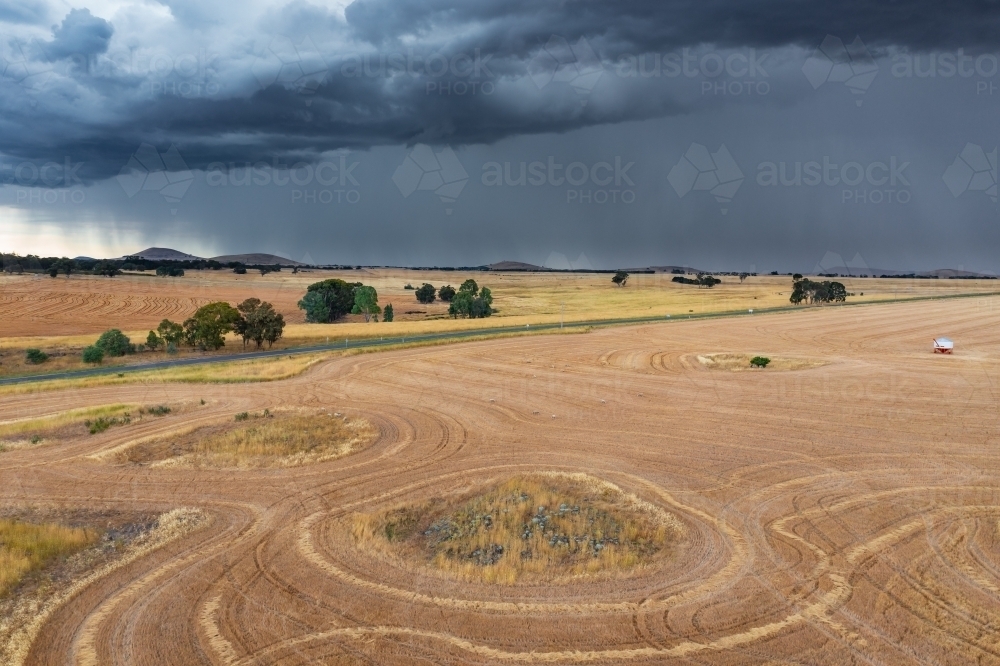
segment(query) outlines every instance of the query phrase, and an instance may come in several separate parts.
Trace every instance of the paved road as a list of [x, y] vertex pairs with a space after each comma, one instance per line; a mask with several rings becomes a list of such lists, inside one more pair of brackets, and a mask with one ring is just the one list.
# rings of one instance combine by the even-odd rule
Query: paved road
[[[55, 373], [1, 378], [0, 386], [6, 385], [145, 371], [222, 362], [312, 353], [342, 349], [370, 348], [385, 347], [405, 343], [416, 343], [432, 341], [469, 339], [500, 334], [516, 334], [563, 328], [569, 329], [602, 326], [610, 326], [740, 316], [802, 310], [803, 306], [780, 307], [673, 316], [668, 315], [630, 318], [619, 318], [519, 326], [503, 326], [483, 329], [427, 334], [404, 337], [371, 338], [354, 341], [346, 340], [334, 343], [294, 347], [274, 350], [181, 358], [124, 366], [100, 366], [92, 368]], [[917, 297], [897, 300], [839, 304], [833, 307], [857, 306], [912, 301], [993, 296], [1000, 295], [999, 292]]]

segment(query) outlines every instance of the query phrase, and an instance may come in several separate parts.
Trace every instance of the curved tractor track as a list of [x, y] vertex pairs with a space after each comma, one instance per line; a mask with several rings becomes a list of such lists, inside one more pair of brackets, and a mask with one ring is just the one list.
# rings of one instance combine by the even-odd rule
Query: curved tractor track
[[[481, 664], [509, 663], [916, 664], [1000, 663], [1000, 307], [996, 299], [877, 306], [599, 330], [590, 334], [498, 340], [334, 359], [292, 380], [267, 384], [122, 386], [1, 397], [0, 412], [21, 418], [110, 403], [186, 405], [166, 417], [0, 455], [0, 497], [5, 505], [55, 504], [164, 510], [197, 506], [212, 518], [207, 525], [96, 581], [59, 608], [43, 627], [26, 660], [30, 665]], [[672, 553], [626, 575], [496, 585], [468, 582], [364, 548], [351, 535], [352, 516], [482, 487], [519, 474], [584, 471], [673, 513], [685, 526], [684, 542]], [[137, 440], [251, 411], [286, 406], [321, 407], [371, 421], [380, 435], [368, 449], [338, 460], [290, 469], [230, 470], [163, 468], [117, 464], [110, 452]], [[690, 361], [699, 353], [761, 353], [822, 360], [826, 365], [793, 371], [721, 372]], [[929, 341], [944, 330], [960, 343], [953, 357], [932, 356]]]

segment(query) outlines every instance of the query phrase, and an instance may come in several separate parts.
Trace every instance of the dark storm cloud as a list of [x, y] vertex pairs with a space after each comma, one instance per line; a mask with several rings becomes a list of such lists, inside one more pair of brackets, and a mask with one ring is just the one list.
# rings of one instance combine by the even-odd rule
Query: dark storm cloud
[[804, 2], [800, 0], [773, 0], [766, 2], [743, 2], [736, 0], [665, 2], [650, 0], [543, 2], [496, 0], [458, 5], [444, 0], [356, 0], [344, 12], [353, 29], [372, 43], [390, 42], [404, 35], [418, 35], [443, 23], [481, 25], [493, 48], [523, 54], [555, 32], [568, 38], [601, 36], [608, 42], [633, 53], [705, 43], [723, 46], [779, 46], [789, 44], [812, 46], [825, 34], [866, 35], [866, 43], [925, 49], [959, 46], [991, 48], [997, 44], [1000, 13], [996, 2], [939, 2], [932, 0], [889, 2]]
[[92, 15], [88, 9], [73, 9], [53, 31], [54, 38], [41, 46], [48, 60], [57, 60], [73, 57], [88, 57], [106, 52], [114, 31], [112, 26], [106, 20]]
[[[807, 3], [795, 0], [764, 2], [533, 2], [517, 0], [454, 3], [441, 0], [356, 0], [343, 14], [300, 1], [258, 12], [238, 4], [173, 0], [165, 5], [184, 30], [172, 39], [146, 33], [115, 33], [112, 24], [84, 9], [73, 9], [47, 40], [38, 59], [68, 61], [46, 73], [54, 83], [33, 90], [10, 76], [0, 80], [0, 152], [23, 159], [85, 162], [79, 173], [91, 180], [115, 175], [140, 143], [177, 144], [192, 169], [217, 161], [239, 163], [264, 159], [312, 159], [325, 150], [416, 142], [461, 144], [494, 142], [509, 136], [569, 131], [577, 128], [688, 113], [695, 107], [657, 79], [604, 77], [583, 97], [569, 85], [547, 85], [544, 74], [552, 55], [551, 40], [556, 34], [564, 56], [588, 66], [577, 46], [594, 55], [589, 67], [611, 72], [622, 57], [664, 53], [707, 44], [720, 49], [756, 48], [812, 50], [828, 33], [850, 40], [859, 33], [871, 49], [993, 49], [1000, 40], [997, 5], [984, 2]], [[456, 84], [489, 85], [490, 94], [454, 94]], [[249, 28], [224, 28], [245, 13], [256, 16]], [[150, 51], [149, 65], [137, 67], [135, 52]], [[217, 29], [200, 44], [192, 26], [206, 30]], [[800, 90], [809, 93], [795, 65]]]

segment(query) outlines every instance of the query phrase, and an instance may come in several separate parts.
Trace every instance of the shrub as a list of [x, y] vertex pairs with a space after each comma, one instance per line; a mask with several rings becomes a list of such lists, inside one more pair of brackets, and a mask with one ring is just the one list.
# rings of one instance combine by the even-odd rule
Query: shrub
[[433, 303], [436, 297], [436, 291], [432, 284], [424, 283], [419, 289], [415, 290], [415, 296], [419, 303], [426, 304]]
[[170, 407], [163, 405], [159, 405], [148, 409], [148, 413], [155, 416], [163, 416], [170, 413], [172, 411]]
[[404, 286], [404, 290], [414, 290], [415, 288], [409, 283], [408, 283]]
[[237, 267], [233, 269], [233, 273], [243, 275], [247, 274], [247, 271], [245, 267]]
[[87, 347], [83, 350], [82, 357], [83, 362], [87, 363], [100, 364], [103, 360], [105, 352], [95, 345], [92, 345]]
[[122, 417], [99, 417], [93, 421], [89, 420], [85, 421], [84, 425], [89, 429], [90, 434], [97, 434], [105, 431], [115, 425], [126, 425], [131, 423], [131, 419], [130, 414], [126, 412]]
[[439, 289], [438, 294], [438, 298], [444, 302], [451, 302], [456, 294], [456, 289], [449, 285], [445, 285]]
[[39, 349], [31, 348], [25, 351], [26, 362], [30, 364], [40, 364], [45, 362], [49, 357], [49, 355]]
[[759, 356], [754, 356], [750, 361], [751, 366], [756, 367], [764, 368], [770, 363], [770, 359], [767, 357]]
[[385, 306], [383, 314], [383, 322], [392, 322], [394, 317], [394, 311], [391, 303]]
[[106, 356], [117, 357], [135, 352], [135, 346], [131, 344], [129, 339], [120, 329], [110, 329], [101, 334], [94, 346], [98, 347]]
[[249, 420], [250, 416], [248, 412], [244, 411], [235, 415], [235, 421], [239, 422], [240, 421], [244, 421]]

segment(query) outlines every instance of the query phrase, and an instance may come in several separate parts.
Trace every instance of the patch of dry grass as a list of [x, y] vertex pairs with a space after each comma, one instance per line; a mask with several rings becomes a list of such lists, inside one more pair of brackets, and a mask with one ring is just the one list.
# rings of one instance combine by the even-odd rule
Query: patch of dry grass
[[556, 578], [626, 572], [647, 563], [674, 548], [684, 531], [675, 516], [628, 494], [613, 485], [582, 475], [540, 475], [512, 478], [478, 494], [449, 501], [439, 499], [414, 507], [400, 507], [375, 515], [356, 515], [353, 533], [357, 543], [370, 545], [404, 559], [413, 560], [460, 578], [508, 585], [524, 578]]
[[765, 368], [754, 368], [749, 361], [757, 354], [713, 353], [715, 354], [697, 354], [697, 360], [703, 367], [714, 370], [721, 370], [733, 372], [751, 371], [760, 372], [767, 372], [797, 370], [812, 368], [827, 365], [826, 361], [814, 359], [776, 357], [772, 355], [765, 355], [771, 360]]
[[172, 466], [228, 468], [287, 467], [327, 461], [355, 452], [374, 441], [376, 429], [363, 419], [345, 419], [323, 413], [279, 413], [257, 414], [225, 424], [203, 427], [168, 438], [145, 441], [120, 451], [116, 455], [118, 462]]
[[68, 527], [52, 523], [35, 524], [9, 519], [0, 519], [0, 596], [5, 594], [20, 582], [24, 576], [45, 566], [57, 558], [68, 556], [96, 542], [99, 536], [97, 532], [89, 529]]
[[136, 410], [137, 406], [124, 404], [107, 405], [69, 410], [41, 417], [0, 421], [0, 440], [6, 446], [15, 448], [33, 441], [38, 441], [60, 430], [91, 420], [117, 418]]

